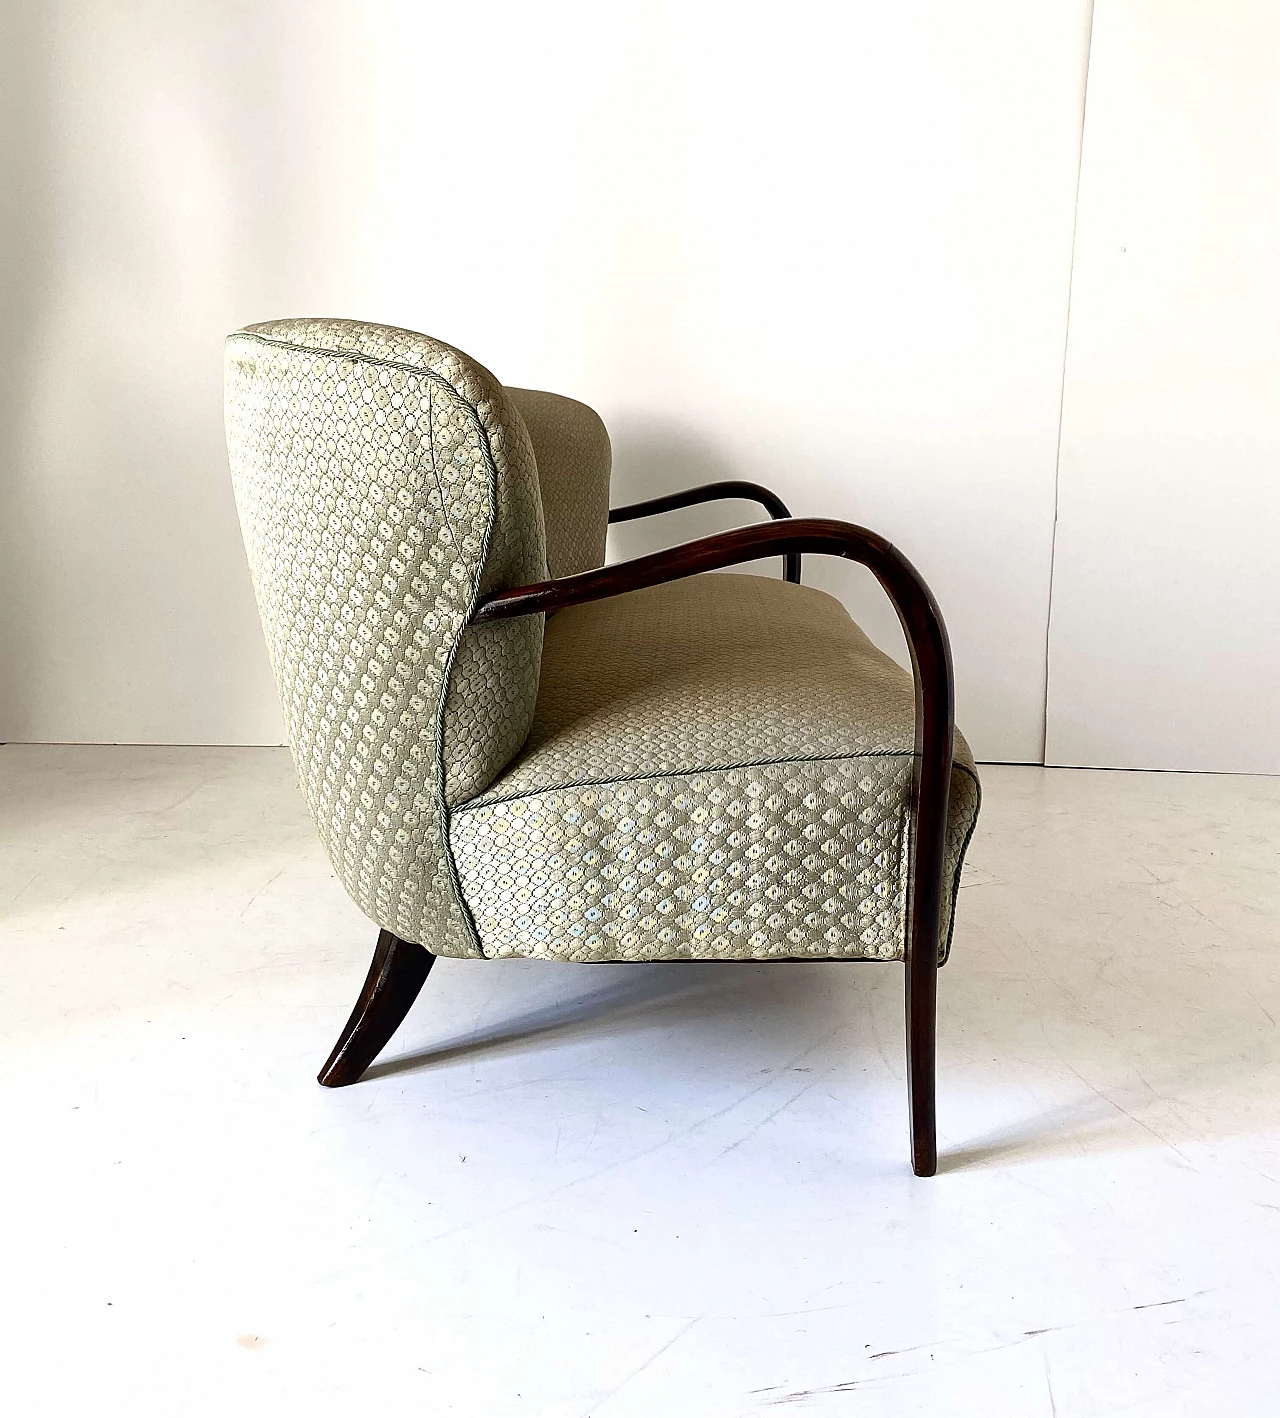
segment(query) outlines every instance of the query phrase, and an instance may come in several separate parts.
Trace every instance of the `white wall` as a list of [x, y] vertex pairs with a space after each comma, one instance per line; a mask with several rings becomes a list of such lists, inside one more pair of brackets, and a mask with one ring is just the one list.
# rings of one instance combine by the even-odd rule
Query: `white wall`
[[[894, 538], [932, 582], [953, 631], [961, 722], [983, 758], [1040, 759], [1055, 464], [1088, 0], [793, 4], [339, 4], [318, 0], [228, 5], [126, 0], [108, 6], [34, 1], [8, 9], [4, 189], [16, 195], [5, 255], [11, 293], [3, 488], [4, 634], [11, 672], [0, 692], [0, 738], [272, 742], [280, 731], [239, 544], [220, 437], [220, 339], [246, 321], [293, 314], [344, 314], [424, 328], [469, 350], [509, 382], [561, 389], [596, 404], [614, 432], [619, 502], [720, 475], [773, 484], [799, 512], [860, 520]], [[873, 633], [896, 644], [892, 615], [852, 569], [813, 562], [807, 575], [842, 594]], [[709, 512], [626, 533], [619, 552], [719, 525]]]
[[1090, 67], [1064, 405], [1059, 517], [1052, 605], [1047, 754], [1050, 763], [1280, 773], [1280, 230], [1280, 8], [1271, 0], [1097, 0]]

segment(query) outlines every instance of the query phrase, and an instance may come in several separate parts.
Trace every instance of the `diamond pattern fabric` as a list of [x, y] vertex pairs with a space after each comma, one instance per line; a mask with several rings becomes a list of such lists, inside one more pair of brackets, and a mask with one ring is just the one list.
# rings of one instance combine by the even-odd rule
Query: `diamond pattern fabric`
[[[748, 575], [705, 575], [562, 611], [548, 622], [538, 698], [528, 741], [488, 788], [452, 813], [450, 833], [459, 879], [485, 954], [583, 960], [829, 958], [902, 959], [915, 699], [910, 675], [870, 643], [836, 600], [814, 589]], [[957, 733], [939, 958], [947, 956], [961, 861], [979, 809], [979, 783], [968, 746]]]
[[610, 493], [611, 449], [607, 431], [599, 416], [586, 405], [553, 393], [509, 387], [507, 391], [523, 419], [535, 453], [546, 532], [546, 556], [551, 577], [560, 578], [604, 565]]
[[473, 604], [484, 591], [546, 578], [544, 532], [533, 452], [523, 423], [505, 391], [487, 370], [447, 345], [409, 331], [338, 320], [295, 320], [254, 326], [229, 338], [226, 355], [227, 437], [234, 487], [265, 634], [303, 792], [338, 875], [358, 905], [379, 924], [442, 955], [480, 953], [467, 913], [459, 900], [447, 839], [448, 807], [482, 792], [525, 740], [536, 698], [542, 634], [539, 616], [468, 629]]
[[[915, 711], [911, 677], [870, 643], [835, 600], [813, 589], [746, 575], [706, 575], [562, 611], [546, 622], [534, 615], [470, 627], [474, 604], [489, 591], [601, 565], [607, 519], [610, 444], [598, 416], [581, 404], [539, 391], [509, 390], [460, 351], [411, 331], [339, 320], [291, 320], [253, 326], [229, 338], [226, 355], [228, 450], [246, 549], [302, 789], [336, 871], [357, 904], [380, 925], [439, 954], [589, 960], [824, 958], [901, 959]], [[972, 756], [957, 733], [939, 953], [946, 958], [960, 867], [980, 802]]]

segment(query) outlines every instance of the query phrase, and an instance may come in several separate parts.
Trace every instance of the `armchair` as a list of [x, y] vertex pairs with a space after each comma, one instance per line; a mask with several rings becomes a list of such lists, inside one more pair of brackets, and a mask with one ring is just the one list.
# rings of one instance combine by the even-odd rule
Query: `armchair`
[[[845, 522], [791, 518], [779, 498], [752, 483], [728, 482], [608, 511], [610, 450], [603, 424], [587, 407], [549, 393], [506, 388], [462, 352], [413, 332], [344, 320], [286, 320], [241, 330], [227, 341], [227, 437], [235, 491], [258, 602], [303, 793], [336, 871], [353, 898], [381, 929], [372, 965], [355, 1008], [319, 1077], [328, 1087], [355, 1083], [401, 1023], [438, 955], [571, 961], [904, 960], [912, 1165], [919, 1176], [935, 1172], [934, 1038], [937, 971], [949, 950], [959, 872], [980, 804], [976, 767], [953, 722], [952, 670], [945, 626], [929, 590], [907, 559], [879, 535]], [[617, 565], [603, 566], [606, 525], [720, 497], [756, 499], [775, 518]], [[895, 607], [910, 645], [912, 676], [872, 645], [835, 599], [799, 584], [802, 554], [838, 555], [869, 566]], [[776, 555], [784, 557], [785, 579], [708, 574]]]

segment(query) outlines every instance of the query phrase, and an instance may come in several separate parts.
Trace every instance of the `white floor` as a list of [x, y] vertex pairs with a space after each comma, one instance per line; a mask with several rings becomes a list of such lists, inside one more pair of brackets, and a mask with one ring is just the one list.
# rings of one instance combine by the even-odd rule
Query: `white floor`
[[702, 1418], [779, 1413], [1055, 1418], [1279, 1414], [1277, 1002], [1279, 779], [988, 768], [951, 962], [940, 979], [940, 1176], [914, 1180], [907, 1165], [899, 966], [594, 966], [442, 961], [375, 1074], [350, 1090], [324, 1091], [312, 1081], [361, 984], [375, 935], [327, 871], [280, 750], [0, 748], [2, 960], [0, 1402], [6, 1415], [425, 1414]]

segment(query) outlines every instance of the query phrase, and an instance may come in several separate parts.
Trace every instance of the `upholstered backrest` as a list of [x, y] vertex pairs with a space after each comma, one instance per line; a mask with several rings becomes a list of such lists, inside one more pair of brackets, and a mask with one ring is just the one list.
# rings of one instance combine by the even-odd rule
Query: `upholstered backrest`
[[611, 447], [602, 419], [586, 405], [554, 393], [509, 387], [507, 391], [523, 417], [535, 453], [545, 522], [547, 563], [552, 576], [559, 578], [604, 565], [610, 491]]
[[543, 519], [530, 436], [507, 391], [481, 366], [447, 345], [406, 330], [338, 320], [288, 320], [253, 326], [230, 337], [226, 354], [226, 422], [232, 477], [256, 592], [302, 789], [335, 868], [358, 905], [379, 924], [440, 954], [478, 954], [474, 931], [458, 895], [446, 828], [449, 809], [485, 788], [524, 742], [537, 692], [543, 621], [538, 615], [470, 628], [468, 618], [479, 594], [547, 577]]

